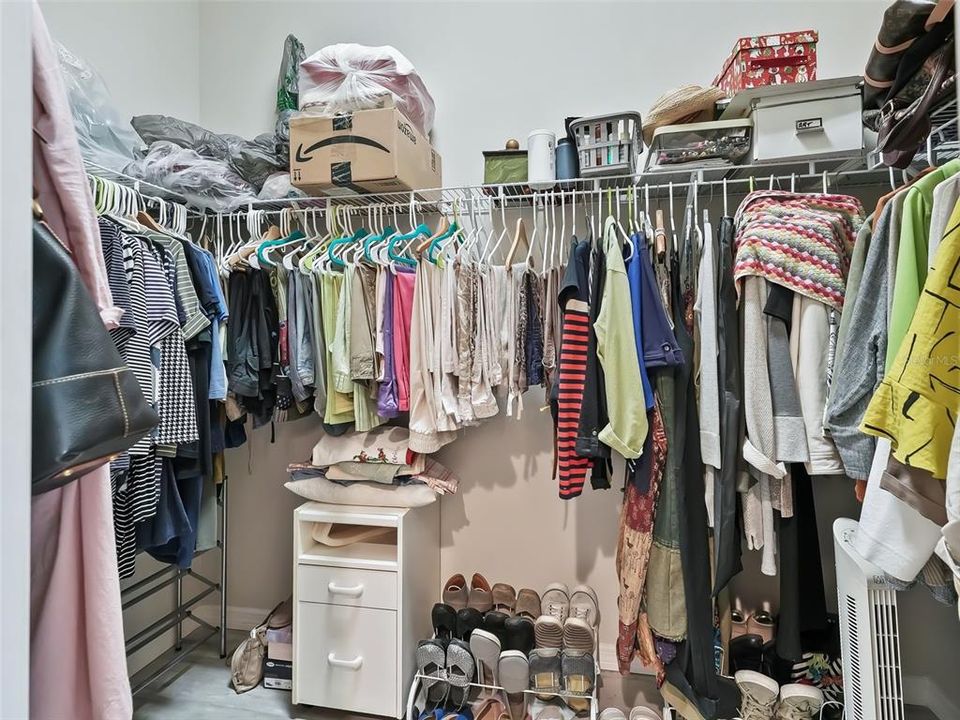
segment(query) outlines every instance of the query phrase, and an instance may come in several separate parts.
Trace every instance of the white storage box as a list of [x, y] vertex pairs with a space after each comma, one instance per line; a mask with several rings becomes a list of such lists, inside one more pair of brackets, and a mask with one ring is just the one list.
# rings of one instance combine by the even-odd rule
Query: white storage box
[[724, 113], [722, 119], [749, 117], [753, 120], [754, 134], [752, 157], [754, 162], [812, 158], [850, 157], [864, 154], [864, 137], [862, 119], [862, 77], [850, 77], [795, 84], [774, 85], [742, 91], [733, 98]]
[[648, 172], [732, 166], [737, 164], [749, 157], [751, 145], [752, 122], [749, 118], [663, 126], [655, 130], [647, 156], [646, 168]]

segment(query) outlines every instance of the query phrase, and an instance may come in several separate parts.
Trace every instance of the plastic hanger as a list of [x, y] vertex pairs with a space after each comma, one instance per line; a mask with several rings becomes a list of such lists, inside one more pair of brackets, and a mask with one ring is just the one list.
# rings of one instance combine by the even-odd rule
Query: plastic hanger
[[345, 235], [331, 242], [327, 248], [326, 254], [330, 264], [337, 267], [343, 268], [347, 264], [335, 252], [337, 248], [342, 248], [358, 241], [369, 233], [363, 228], [358, 228], [357, 231], [349, 235]]
[[[417, 263], [411, 258], [397, 252], [396, 247], [401, 243], [410, 243], [422, 237], [430, 237], [430, 231], [427, 225], [423, 223], [415, 225], [416, 221], [415, 201], [412, 192], [409, 207], [409, 219], [411, 230], [409, 233], [393, 236], [387, 245], [387, 255], [390, 261], [402, 264], [409, 267], [415, 267]], [[407, 246], [405, 246], [403, 252], [407, 252]]]
[[[538, 196], [534, 194], [533, 231], [527, 245], [527, 253], [525, 257], [524, 263], [528, 268], [532, 267], [533, 251], [536, 246], [539, 235], [539, 223], [538, 219], [539, 215], [538, 211], [537, 202]], [[540, 198], [541, 206], [543, 202], [543, 195]], [[545, 213], [545, 206], [544, 209], [544, 215]]]
[[289, 235], [283, 238], [275, 240], [270, 240], [263, 242], [257, 247], [256, 254], [261, 267], [273, 267], [277, 264], [270, 258], [269, 253], [276, 249], [300, 243], [306, 236], [300, 229], [292, 230]]
[[[631, 256], [633, 251], [633, 244], [628, 234], [621, 221], [621, 210], [622, 206], [620, 202], [620, 191], [618, 188], [616, 191], [616, 218], [615, 216], [616, 227], [623, 239], [624, 243], [629, 246]], [[609, 203], [609, 194], [608, 196], [608, 205]]]
[[526, 228], [522, 216], [517, 221], [512, 243], [504, 264], [508, 268], [513, 264], [513, 260], [520, 242], [523, 241], [529, 248], [529, 242], [527, 236]]
[[443, 245], [456, 238], [461, 234], [461, 229], [459, 213], [460, 203], [459, 199], [454, 200], [454, 220], [446, 229], [442, 234], [438, 234], [431, 238], [427, 248], [426, 256], [429, 261], [435, 264], [440, 264], [436, 254], [443, 246]]
[[507, 233], [507, 224], [505, 214], [506, 201], [501, 187], [499, 191], [502, 230], [492, 248], [491, 247], [482, 259], [484, 263], [489, 264], [490, 260], [500, 247]]

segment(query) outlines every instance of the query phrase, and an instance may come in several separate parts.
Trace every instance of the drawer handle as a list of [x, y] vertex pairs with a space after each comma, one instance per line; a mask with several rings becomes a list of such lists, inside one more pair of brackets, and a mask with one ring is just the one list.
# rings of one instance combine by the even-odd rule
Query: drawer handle
[[330, 665], [341, 667], [356, 671], [361, 668], [363, 661], [363, 657], [359, 656], [351, 660], [344, 660], [336, 658], [335, 653], [330, 653], [327, 658]]
[[363, 583], [350, 587], [337, 586], [333, 581], [328, 584], [328, 590], [331, 594], [340, 595], [345, 595], [351, 597], [359, 597], [363, 594], [364, 587]]

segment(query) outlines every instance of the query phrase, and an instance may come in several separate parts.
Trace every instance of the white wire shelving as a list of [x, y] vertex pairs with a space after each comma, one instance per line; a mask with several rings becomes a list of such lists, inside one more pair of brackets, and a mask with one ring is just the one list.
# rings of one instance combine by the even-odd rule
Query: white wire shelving
[[[764, 187], [809, 192], [845, 192], [852, 188], [895, 186], [928, 165], [941, 163], [960, 156], [956, 99], [940, 106], [931, 116], [932, 131], [908, 169], [902, 173], [883, 166], [875, 149], [848, 157], [823, 159], [813, 158], [730, 166], [697, 168], [693, 165], [632, 175], [574, 179], [560, 182], [550, 190], [534, 190], [524, 183], [480, 184], [395, 192], [256, 200], [243, 203], [222, 216], [260, 211], [264, 215], [278, 214], [284, 211], [322, 211], [335, 207], [405, 211], [411, 208], [422, 214], [468, 210], [470, 206], [520, 208], [551, 204], [583, 202], [626, 202], [631, 195], [635, 201], [649, 202], [684, 192], [690, 183], [695, 182], [698, 188], [739, 195]], [[198, 207], [179, 192], [106, 168], [88, 164], [88, 172], [119, 184], [134, 187], [144, 195], [186, 205], [193, 215], [217, 215]]]

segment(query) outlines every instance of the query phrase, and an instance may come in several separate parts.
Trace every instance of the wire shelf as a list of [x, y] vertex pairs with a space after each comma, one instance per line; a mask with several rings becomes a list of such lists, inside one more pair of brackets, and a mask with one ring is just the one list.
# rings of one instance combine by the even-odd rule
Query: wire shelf
[[[825, 186], [832, 190], [890, 184], [891, 170], [880, 162], [879, 154], [874, 150], [864, 154], [838, 158], [819, 159], [815, 158], [706, 168], [682, 167], [635, 174], [575, 179], [559, 181], [553, 190], [535, 191], [525, 183], [484, 184], [379, 193], [298, 197], [269, 200], [254, 200], [225, 215], [236, 215], [258, 210], [270, 215], [286, 211], [325, 211], [336, 206], [366, 210], [378, 207], [401, 211], [414, 207], [418, 213], [432, 214], [457, 210], [464, 213], [473, 206], [493, 203], [498, 207], [517, 208], [574, 202], [598, 193], [610, 202], [616, 197], [625, 202], [628, 193], [648, 199], [661, 199], [694, 181], [700, 186], [723, 186], [736, 195], [765, 186], [806, 192], [819, 191]], [[960, 156], [956, 99], [951, 99], [931, 114], [932, 131], [927, 142], [917, 154], [907, 173], [913, 174], [930, 164], [941, 163]], [[87, 163], [88, 172], [120, 184], [135, 187], [145, 196], [183, 204], [196, 214], [217, 215], [198, 208], [180, 193], [108, 168]]]

